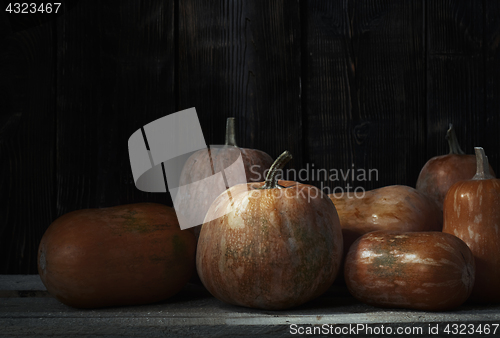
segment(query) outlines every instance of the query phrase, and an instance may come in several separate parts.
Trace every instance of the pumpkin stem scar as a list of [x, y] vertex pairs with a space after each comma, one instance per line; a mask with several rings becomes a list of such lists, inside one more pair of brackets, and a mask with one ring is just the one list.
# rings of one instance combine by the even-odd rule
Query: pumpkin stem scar
[[449, 150], [449, 154], [465, 154], [463, 150], [462, 150], [460, 146], [454, 129], [452, 124], [450, 122], [449, 127], [448, 131], [447, 129], [446, 140], [448, 141], [450, 152]]
[[277, 183], [277, 175], [289, 161], [293, 158], [290, 152], [286, 150], [278, 157], [272, 165], [266, 177], [265, 184], [259, 189], [272, 189], [276, 188], [281, 189], [283, 187]]

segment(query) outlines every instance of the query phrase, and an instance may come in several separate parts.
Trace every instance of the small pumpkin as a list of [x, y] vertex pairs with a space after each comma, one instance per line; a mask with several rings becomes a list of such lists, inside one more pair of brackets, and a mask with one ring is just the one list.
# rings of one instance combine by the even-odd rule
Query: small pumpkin
[[233, 186], [215, 200], [208, 211], [207, 218], [213, 220], [203, 224], [198, 243], [196, 261], [198, 274], [203, 284], [213, 296], [230, 304], [255, 308], [277, 310], [297, 306], [319, 296], [331, 286], [338, 272], [342, 256], [342, 236], [338, 216], [332, 201], [316, 187], [295, 182], [277, 180], [278, 173], [291, 156], [288, 152], [284, 152], [271, 167], [265, 182], [244, 184]]
[[374, 231], [359, 238], [350, 248], [345, 263], [345, 275], [347, 287], [353, 296], [359, 300], [370, 305], [381, 307], [402, 308], [431, 311], [441, 311], [448, 310], [458, 307], [469, 297], [474, 283], [475, 263], [472, 253], [466, 244], [458, 238], [450, 234], [439, 232], [418, 232]]
[[475, 147], [477, 162], [477, 174], [471, 179], [457, 182], [449, 189], [444, 202], [444, 221], [443, 232], [452, 234], [462, 239], [469, 247], [474, 255], [476, 263], [476, 280], [471, 298], [480, 302], [500, 302], [500, 180], [490, 174], [488, 160], [482, 147]]
[[[433, 157], [423, 166], [416, 182], [416, 189], [427, 195], [439, 206], [440, 210], [443, 210], [443, 202], [449, 188], [458, 181], [470, 179], [474, 176], [476, 168], [476, 160], [474, 155], [465, 154], [461, 148], [458, 141], [452, 124], [450, 124], [446, 136], [449, 146], [449, 154]], [[494, 175], [493, 169], [490, 166], [490, 172]]]
[[164, 300], [176, 294], [187, 284], [195, 269], [195, 252], [196, 240], [192, 230], [180, 230], [174, 209], [157, 203], [139, 203], [106, 208], [77, 210], [61, 216], [50, 225], [41, 239], [38, 252], [38, 272], [49, 293], [63, 303], [78, 308], [96, 308], [114, 306], [145, 304]]
[[442, 231], [442, 214], [438, 207], [426, 196], [412, 187], [401, 185], [392, 185], [368, 191], [361, 196], [344, 194], [340, 196], [333, 194], [329, 195], [336, 207], [340, 220], [344, 242], [344, 255], [348, 253], [349, 248], [355, 240], [364, 234], [372, 231], [383, 230], [412, 232], [421, 231]]
[[[213, 148], [200, 150], [191, 155], [184, 164], [180, 177], [179, 183], [180, 189], [179, 198], [175, 201], [177, 210], [189, 210], [189, 214], [179, 216], [187, 219], [189, 223], [196, 223], [199, 218], [198, 226], [194, 227], [195, 234], [198, 239], [201, 226], [204, 218], [198, 215], [205, 215], [213, 200], [211, 196], [213, 192], [203, 187], [199, 188], [190, 183], [201, 181], [228, 167], [236, 161], [240, 155], [244, 166], [247, 182], [259, 182], [263, 180], [267, 171], [273, 163], [272, 158], [266, 153], [260, 150], [245, 148], [239, 148], [236, 143], [235, 122], [235, 118], [232, 117], [227, 119], [226, 127], [225, 146], [221, 148]], [[197, 196], [196, 200], [192, 200], [192, 196]]]

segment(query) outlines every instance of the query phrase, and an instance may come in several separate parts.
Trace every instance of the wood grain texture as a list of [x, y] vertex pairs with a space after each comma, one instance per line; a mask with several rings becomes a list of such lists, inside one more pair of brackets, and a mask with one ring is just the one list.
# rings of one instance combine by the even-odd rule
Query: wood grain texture
[[[72, 210], [148, 201], [171, 204], [170, 195], [139, 192], [135, 187], [129, 162], [127, 144], [129, 136], [143, 125], [179, 110], [196, 106], [207, 144], [223, 144], [226, 117], [235, 116], [238, 146], [263, 150], [275, 158], [287, 148], [294, 157], [288, 169], [309, 169], [309, 176], [289, 177], [332, 189], [349, 185], [371, 189], [394, 184], [415, 185], [419, 171], [428, 159], [448, 152], [445, 134], [450, 122], [454, 124], [463, 149], [472, 155], [474, 146], [483, 146], [495, 171], [500, 173], [500, 50], [500, 2], [496, 0], [435, 0], [241, 1], [167, 0], [105, 2], [82, 0], [56, 21], [14, 32], [4, 13], [0, 13], [0, 194], [2, 205], [0, 209], [0, 273], [36, 273], [35, 249], [45, 229], [56, 217]], [[317, 176], [317, 169], [353, 169], [378, 169], [378, 179], [367, 182], [357, 179], [333, 181]]]
[[179, 109], [196, 107], [207, 144], [223, 144], [226, 117], [236, 116], [237, 143], [240, 147], [260, 149], [275, 158], [285, 150], [289, 150], [295, 158], [286, 167], [300, 169], [302, 165], [302, 119], [300, 95], [300, 36], [299, 3], [281, 0], [261, 1], [209, 1], [188, 0], [179, 2]]
[[484, 83], [483, 24], [484, 9], [482, 1], [464, 1], [428, 1], [427, 6], [427, 39], [428, 43], [427, 58], [427, 148], [428, 158], [439, 155], [443, 155], [449, 153], [448, 144], [445, 138], [449, 123], [453, 123], [462, 149], [469, 154], [474, 154], [473, 147], [484, 144], [483, 134], [481, 130], [485, 122], [484, 91]]
[[135, 187], [129, 162], [127, 141], [131, 134], [146, 124], [175, 111], [174, 82], [174, 1], [132, 1], [116, 3], [104, 3], [97, 1], [80, 2], [75, 9], [62, 18], [58, 25], [58, 94], [57, 143], [57, 216], [80, 208], [104, 207], [136, 202], [152, 201], [171, 204], [169, 194], [140, 193]]
[[498, 178], [500, 171], [500, 113], [500, 47], [500, 2], [492, 0], [485, 0], [484, 44], [485, 92], [485, 122], [483, 126], [483, 131], [479, 131], [483, 134], [484, 147], [490, 163], [496, 172]]
[[55, 132], [55, 59], [53, 34], [55, 27], [51, 22], [15, 32], [11, 30], [2, 12], [0, 16], [0, 80], [0, 268], [0, 274], [12, 273], [19, 274], [33, 273], [37, 269], [36, 254], [38, 245], [47, 225], [52, 221], [55, 202], [54, 190]]
[[352, 129], [353, 110], [358, 110], [358, 103], [356, 99], [355, 74], [351, 36], [350, 19], [348, 9], [349, 1], [309, 1], [303, 13], [306, 18], [304, 23], [307, 35], [304, 56], [306, 60], [307, 73], [305, 74], [303, 104], [306, 110], [307, 157], [311, 169], [318, 170], [319, 177], [311, 178], [310, 183], [325, 190], [345, 187], [344, 183], [325, 178], [324, 170], [320, 174], [319, 170], [326, 169], [330, 178], [330, 169], [342, 170], [350, 169], [354, 159]]
[[371, 189], [390, 184], [412, 184], [418, 176], [420, 162], [423, 158], [419, 150], [425, 143], [425, 135], [422, 131], [425, 124], [424, 49], [423, 31], [424, 23], [422, 1], [403, 2], [399, 1], [341, 1], [336, 2], [308, 1], [308, 87], [306, 102], [309, 141], [307, 150], [311, 161], [328, 170], [378, 169], [378, 182], [373, 175], [371, 181], [352, 179], [333, 183], [343, 187], [347, 184]]

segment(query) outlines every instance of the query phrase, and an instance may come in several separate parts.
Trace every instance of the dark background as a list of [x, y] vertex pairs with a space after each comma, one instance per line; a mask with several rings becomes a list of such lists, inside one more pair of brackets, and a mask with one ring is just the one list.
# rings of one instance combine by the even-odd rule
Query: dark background
[[243, 147], [261, 149], [275, 157], [288, 148], [295, 158], [287, 167], [298, 169], [307, 167], [344, 170], [352, 168], [378, 169], [378, 182], [322, 182], [329, 187], [342, 186], [349, 183], [369, 189], [395, 184], [414, 186], [420, 169], [430, 157], [447, 153], [446, 128], [453, 121], [463, 149], [472, 154], [474, 146], [483, 146], [495, 171], [500, 172], [499, 144], [500, 66], [500, 0], [443, 1], [359, 0], [310, 1], [268, 0], [264, 1], [138, 0], [111, 1], [85, 0], [65, 10], [65, 14], [44, 23], [33, 23], [20, 30], [4, 12], [7, 2], [3, 0], [0, 21], [0, 274], [36, 273], [36, 253], [41, 236], [55, 218], [72, 210], [147, 201], [171, 204], [169, 194], [140, 193], [134, 186], [128, 156], [127, 142], [130, 135], [145, 124], [179, 110], [196, 107], [207, 144], [224, 143], [225, 118], [237, 117], [238, 144]]

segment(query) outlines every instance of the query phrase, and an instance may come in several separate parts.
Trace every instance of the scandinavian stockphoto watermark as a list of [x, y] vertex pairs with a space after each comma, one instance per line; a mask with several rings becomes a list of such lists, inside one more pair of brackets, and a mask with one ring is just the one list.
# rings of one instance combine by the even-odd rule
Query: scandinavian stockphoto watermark
[[[195, 107], [165, 116], [145, 125], [132, 134], [128, 141], [129, 156], [134, 182], [139, 190], [147, 192], [167, 192], [167, 187], [172, 199], [181, 229], [190, 228], [211, 220], [207, 214], [208, 209], [217, 197], [225, 193], [230, 197], [228, 189], [236, 185], [246, 183], [247, 178], [241, 152], [238, 147], [225, 145], [207, 145], [200, 124]], [[357, 169], [353, 166], [347, 169], [316, 169], [313, 164], [307, 164], [305, 168], [298, 170], [289, 169], [280, 171], [278, 175], [286, 180], [312, 183], [316, 188], [302, 189], [293, 195], [293, 189], [281, 189], [285, 197], [305, 196], [309, 200], [321, 194], [334, 194], [334, 197], [342, 197], [347, 193], [347, 197], [362, 198], [365, 192], [363, 186], [355, 186], [356, 182], [378, 180], [378, 171], [374, 169]], [[234, 161], [228, 165], [215, 165], [211, 154], [218, 153], [223, 149], [230, 152]], [[203, 177], [184, 175], [185, 170], [189, 171], [192, 157], [196, 157], [197, 170], [208, 174]], [[259, 180], [264, 182], [266, 171], [262, 177], [257, 167], [253, 166], [249, 169]], [[252, 197], [259, 191], [253, 190]], [[336, 188], [329, 188], [334, 183]]]
[[[323, 193], [328, 195], [333, 194], [335, 198], [363, 198], [366, 191], [362, 186], [356, 185], [356, 182], [361, 183], [371, 181], [378, 181], [378, 169], [372, 169], [356, 168], [352, 163], [351, 168], [343, 169], [339, 169], [333, 168], [328, 170], [323, 168], [315, 168], [315, 165], [307, 163], [305, 167], [299, 170], [291, 169], [279, 170], [278, 178], [283, 180], [294, 181], [309, 182], [320, 189]], [[267, 169], [261, 174], [260, 166], [254, 165], [249, 169], [254, 176], [260, 178], [259, 181], [264, 181], [268, 171]], [[327, 182], [333, 182], [337, 185], [332, 189]]]

